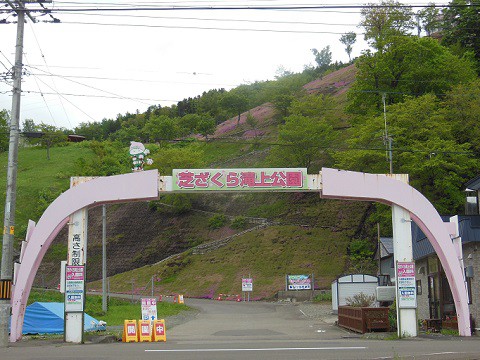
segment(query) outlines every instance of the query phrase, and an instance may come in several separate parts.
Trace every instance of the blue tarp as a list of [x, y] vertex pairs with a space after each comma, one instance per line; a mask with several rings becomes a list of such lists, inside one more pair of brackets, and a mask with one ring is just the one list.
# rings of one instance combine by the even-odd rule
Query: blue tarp
[[[27, 306], [24, 319], [23, 334], [58, 334], [64, 332], [64, 303], [58, 302], [35, 302], [28, 306]], [[85, 313], [84, 320], [84, 331], [106, 330], [105, 326], [100, 326], [98, 320]]]

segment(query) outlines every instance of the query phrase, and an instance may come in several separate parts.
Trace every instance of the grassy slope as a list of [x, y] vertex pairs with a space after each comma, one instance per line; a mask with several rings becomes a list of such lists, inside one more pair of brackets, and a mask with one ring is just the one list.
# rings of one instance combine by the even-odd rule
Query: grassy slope
[[[145, 267], [126, 273], [115, 275], [110, 280], [110, 288], [115, 291], [128, 292], [131, 288], [130, 282], [133, 277], [138, 284], [147, 284], [152, 274], [161, 279], [155, 286], [156, 291], [161, 294], [182, 293], [198, 297], [213, 297], [219, 293], [236, 294], [241, 293], [241, 278], [250, 274], [254, 280], [254, 298], [268, 298], [284, 287], [285, 274], [294, 274], [315, 273], [317, 286], [326, 287], [344, 268], [346, 261], [346, 250], [350, 239], [342, 232], [333, 233], [329, 230], [316, 228], [306, 228], [291, 226], [273, 226], [266, 229], [252, 232], [217, 250], [201, 255], [193, 255], [188, 252], [164, 263]], [[101, 288], [100, 282], [89, 284], [93, 288]]]
[[[76, 159], [83, 157], [93, 156], [93, 153], [87, 148], [78, 144], [70, 144], [67, 146], [61, 147], [57, 147], [50, 149], [50, 160], [47, 159], [46, 150], [36, 147], [24, 148], [20, 148], [18, 158], [17, 187], [16, 236], [24, 236], [29, 218], [38, 222], [38, 217], [41, 213], [40, 209], [41, 205], [38, 200], [42, 194], [55, 194], [51, 201], [60, 193], [68, 189], [70, 182], [70, 177], [79, 174], [75, 164]], [[8, 161], [8, 153], [0, 153], [0, 162], [5, 164], [5, 171], [0, 173], [0, 184], [4, 184], [0, 196], [0, 212], [3, 220], [6, 186], [6, 169]]]

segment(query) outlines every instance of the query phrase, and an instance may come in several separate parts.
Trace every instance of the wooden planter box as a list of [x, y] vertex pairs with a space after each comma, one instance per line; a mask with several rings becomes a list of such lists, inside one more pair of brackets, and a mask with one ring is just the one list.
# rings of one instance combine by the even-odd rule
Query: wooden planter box
[[361, 307], [339, 306], [338, 311], [338, 325], [353, 331], [361, 333], [371, 332], [371, 331], [375, 330], [390, 331], [390, 326], [388, 317], [389, 307]]

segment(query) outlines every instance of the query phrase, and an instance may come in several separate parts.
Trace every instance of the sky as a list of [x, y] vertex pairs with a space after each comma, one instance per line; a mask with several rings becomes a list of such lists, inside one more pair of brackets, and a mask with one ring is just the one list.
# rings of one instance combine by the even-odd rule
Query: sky
[[[114, 119], [120, 114], [143, 112], [151, 105], [170, 106], [185, 98], [197, 96], [211, 89], [224, 88], [228, 90], [242, 84], [272, 80], [280, 67], [293, 72], [301, 72], [306, 66], [315, 64], [311, 48], [320, 50], [329, 44], [334, 61], [348, 62], [348, 56], [339, 40], [341, 35], [347, 32], [357, 32], [357, 41], [353, 46], [352, 58], [368, 47], [359, 26], [361, 9], [282, 10], [252, 9], [218, 10], [214, 7], [238, 6], [243, 7], [254, 6], [277, 7], [282, 6], [319, 5], [319, 1], [305, 0], [213, 0], [140, 2], [136, 0], [89, 0], [81, 2], [69, 1], [54, 1], [43, 6], [54, 10], [50, 16], [32, 12], [37, 22], [28, 19], [25, 25], [22, 92], [20, 119], [21, 128], [25, 119], [31, 119], [37, 124], [43, 123], [72, 130], [81, 123]], [[11, 110], [11, 95], [12, 83], [7, 74], [13, 66], [17, 26], [15, 16], [4, 6], [0, 12], [0, 109]], [[362, 5], [366, 3], [346, 0], [337, 1], [320, 5]], [[105, 11], [105, 9], [136, 8], [130, 11]], [[164, 10], [140, 11], [138, 7], [159, 8]], [[195, 10], [177, 9], [184, 6], [205, 8]], [[38, 5], [30, 4], [28, 9], [38, 9]], [[427, 4], [410, 0], [409, 4]], [[54, 24], [53, 18], [60, 20]], [[379, 3], [375, 0], [368, 3]]]

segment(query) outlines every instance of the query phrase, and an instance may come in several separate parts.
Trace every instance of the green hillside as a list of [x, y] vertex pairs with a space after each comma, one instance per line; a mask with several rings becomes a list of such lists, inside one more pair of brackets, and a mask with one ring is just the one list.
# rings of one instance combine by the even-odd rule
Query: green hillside
[[[61, 193], [70, 187], [70, 176], [77, 176], [81, 170], [78, 161], [81, 158], [92, 158], [94, 155], [90, 148], [80, 144], [73, 144], [57, 147], [50, 149], [50, 159], [47, 159], [46, 149], [39, 147], [22, 147], [19, 149], [17, 178], [16, 227], [15, 232], [18, 237], [24, 237], [29, 218], [37, 222], [43, 212], [52, 201]], [[2, 184], [2, 190], [0, 202], [1, 206], [0, 212], [3, 220], [6, 185], [6, 169], [8, 161], [8, 153], [4, 152], [0, 154], [0, 160], [4, 165], [5, 171], [0, 173], [0, 184]]]

